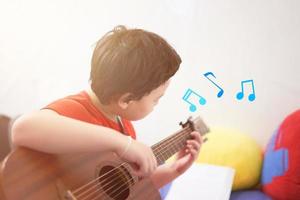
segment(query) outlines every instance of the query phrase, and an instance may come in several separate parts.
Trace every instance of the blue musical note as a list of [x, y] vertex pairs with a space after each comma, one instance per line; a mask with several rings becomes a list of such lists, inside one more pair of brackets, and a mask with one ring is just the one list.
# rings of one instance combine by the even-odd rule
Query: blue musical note
[[224, 94], [224, 90], [218, 85], [208, 77], [210, 75], [214, 77], [215, 78], [216, 78], [214, 74], [212, 72], [208, 72], [203, 75], [217, 87], [220, 89], [220, 90], [217, 95], [218, 99], [219, 98]]
[[239, 100], [243, 99], [244, 95], [244, 84], [249, 83], [252, 85], [252, 92], [253, 93], [249, 94], [248, 99], [250, 101], [254, 101], [256, 97], [254, 88], [254, 84], [253, 80], [244, 80], [246, 81], [241, 81], [241, 85], [242, 91], [237, 93], [236, 98]]
[[195, 112], [197, 108], [195, 104], [189, 101], [188, 99], [191, 95], [192, 94], [197, 95], [195, 96], [199, 97], [199, 104], [201, 105], [205, 105], [206, 103], [206, 99], [201, 96], [192, 90], [190, 89], [188, 89], [182, 98], [183, 100], [189, 104], [190, 104], [189, 110], [192, 112]]

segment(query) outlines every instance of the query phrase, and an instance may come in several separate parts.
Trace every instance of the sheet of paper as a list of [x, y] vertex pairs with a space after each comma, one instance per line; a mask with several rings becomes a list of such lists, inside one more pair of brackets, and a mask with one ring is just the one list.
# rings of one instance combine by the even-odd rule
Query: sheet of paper
[[197, 200], [228, 200], [230, 197], [231, 190], [234, 177], [234, 169], [228, 167], [224, 167], [212, 165], [204, 164], [194, 164], [182, 175], [175, 180], [174, 180], [166, 197], [165, 200], [182, 200], [186, 199]]

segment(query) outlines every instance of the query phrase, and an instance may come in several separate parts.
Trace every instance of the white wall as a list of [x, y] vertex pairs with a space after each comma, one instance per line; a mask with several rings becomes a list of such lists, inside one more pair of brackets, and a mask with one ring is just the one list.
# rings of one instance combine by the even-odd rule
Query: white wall
[[[299, 108], [300, 48], [300, 2], [296, 0], [206, 0], [194, 0], [116, 1], [79, 1], [71, 0], [57, 1], [26, 0], [28, 1], [0, 0], [0, 112], [12, 116], [38, 109], [57, 98], [76, 92], [88, 86], [90, 60], [94, 43], [105, 33], [119, 24], [146, 29], [157, 33], [164, 37], [177, 49], [183, 60], [181, 68], [174, 78], [166, 95], [150, 116], [136, 123], [139, 138], [150, 145], [178, 129], [177, 123], [191, 115], [186, 104], [181, 98], [187, 88], [192, 88], [206, 98], [208, 102], [205, 106], [200, 106], [193, 116], [201, 115], [210, 126], [220, 126], [240, 129], [256, 138], [262, 144], [266, 143], [270, 135], [285, 115]], [[235, 95], [240, 87], [240, 80], [254, 79], [257, 99], [253, 102], [235, 100]], [[216, 98], [217, 89], [202, 75], [210, 70], [217, 76], [216, 80], [226, 91], [221, 99]]]

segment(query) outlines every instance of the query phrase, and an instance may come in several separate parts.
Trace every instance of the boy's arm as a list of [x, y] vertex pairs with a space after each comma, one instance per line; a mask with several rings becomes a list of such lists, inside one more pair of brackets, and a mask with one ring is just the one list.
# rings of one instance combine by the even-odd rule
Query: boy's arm
[[16, 120], [12, 128], [12, 141], [14, 145], [25, 146], [40, 151], [50, 153], [71, 153], [82, 152], [105, 151], [112, 151], [117, 152], [121, 147], [125, 147], [127, 139], [116, 131], [108, 128], [87, 123], [60, 115], [53, 111], [45, 109], [22, 116]]
[[14, 145], [23, 146], [47, 153], [69, 153], [92, 152], [104, 152], [109, 151], [114, 152], [128, 162], [135, 163], [138, 167], [134, 172], [139, 176], [148, 176], [155, 170], [157, 165], [155, 157], [150, 147], [134, 140], [129, 140], [129, 138], [112, 129], [101, 126], [88, 123], [62, 116], [51, 110], [46, 109], [22, 116], [16, 120], [12, 128], [12, 141]]

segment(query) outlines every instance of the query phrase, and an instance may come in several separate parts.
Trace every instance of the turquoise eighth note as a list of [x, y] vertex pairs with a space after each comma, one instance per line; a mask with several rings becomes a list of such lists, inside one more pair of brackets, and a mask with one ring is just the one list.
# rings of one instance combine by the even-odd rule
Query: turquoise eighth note
[[197, 108], [195, 104], [189, 101], [188, 99], [191, 95], [192, 94], [196, 95], [199, 99], [199, 101], [198, 101], [200, 105], [205, 105], [206, 103], [206, 99], [201, 96], [192, 90], [190, 89], [188, 89], [182, 98], [182, 99], [190, 105], [189, 109], [191, 112], [195, 112]]
[[236, 98], [239, 100], [243, 99], [244, 95], [244, 84], [249, 83], [251, 84], [252, 88], [252, 92], [253, 93], [249, 94], [248, 99], [250, 101], [254, 101], [256, 97], [255, 93], [254, 84], [253, 80], [244, 80], [246, 81], [241, 81], [241, 87], [242, 91], [237, 93]]

